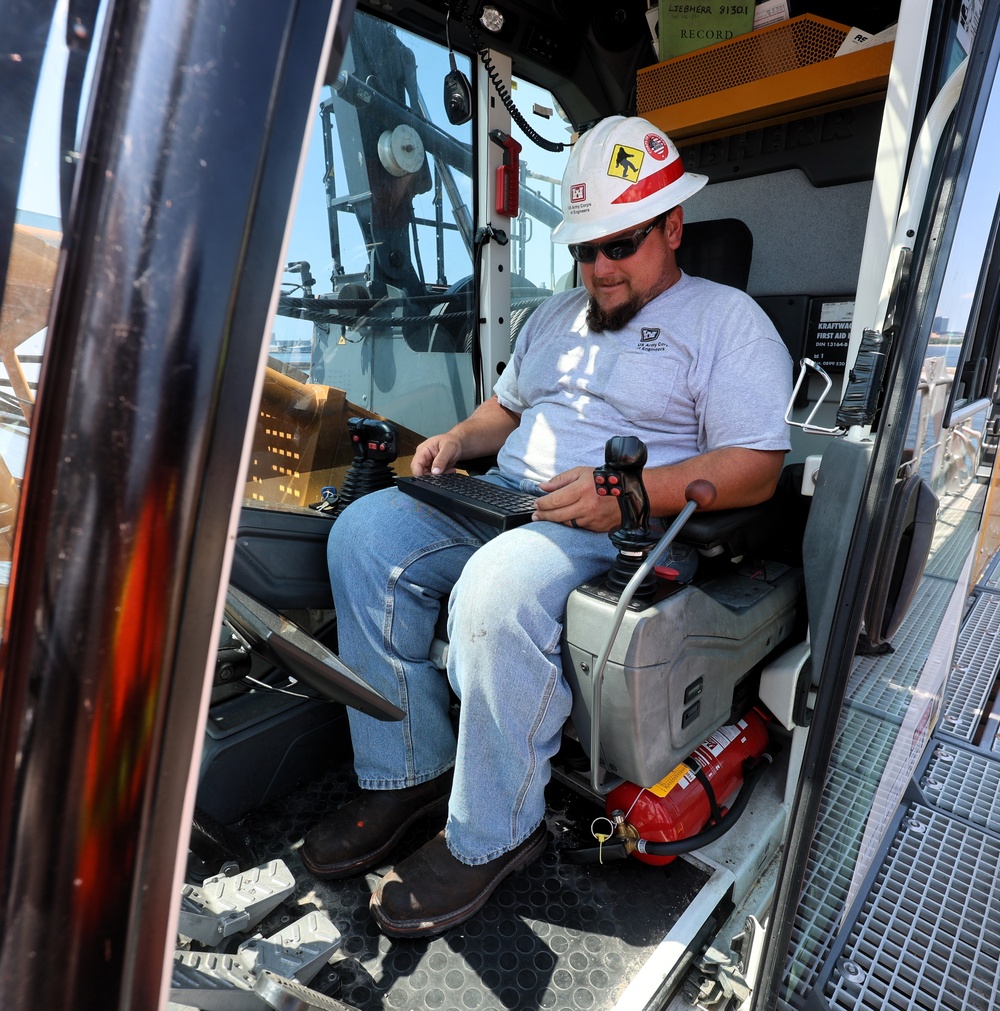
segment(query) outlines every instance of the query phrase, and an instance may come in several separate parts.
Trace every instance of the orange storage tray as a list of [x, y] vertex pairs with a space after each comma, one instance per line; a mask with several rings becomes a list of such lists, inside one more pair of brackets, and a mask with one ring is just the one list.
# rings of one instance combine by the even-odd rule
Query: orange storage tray
[[833, 58], [850, 29], [846, 26], [807, 14], [638, 71], [637, 112], [664, 130], [672, 139], [692, 142], [781, 121], [806, 112], [817, 112], [854, 102], [882, 97], [886, 93], [893, 45], [889, 42]]

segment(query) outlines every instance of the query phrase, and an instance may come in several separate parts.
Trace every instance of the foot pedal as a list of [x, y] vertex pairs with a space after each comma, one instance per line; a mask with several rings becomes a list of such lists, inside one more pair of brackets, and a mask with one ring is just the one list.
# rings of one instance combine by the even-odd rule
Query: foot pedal
[[216, 953], [179, 951], [175, 953], [171, 982], [169, 1011], [181, 1011], [190, 1007], [202, 1011], [263, 1011], [260, 999], [253, 991], [255, 977], [236, 956]]
[[180, 934], [206, 945], [215, 945], [233, 934], [250, 930], [294, 891], [294, 878], [282, 860], [275, 860], [266, 864], [228, 877], [222, 876], [207, 879], [200, 887], [188, 884], [183, 886], [178, 930]]
[[339, 931], [325, 914], [314, 911], [266, 939], [258, 935], [245, 941], [238, 949], [238, 957], [245, 967], [254, 974], [267, 972], [308, 984], [341, 946], [343, 939]]
[[266, 1007], [275, 1011], [338, 1011], [356, 1011], [358, 1010], [333, 998], [321, 994], [307, 987], [264, 970], [257, 979], [254, 989], [256, 994], [265, 1002]]
[[352, 1007], [318, 992], [294, 980], [287, 979], [266, 969], [259, 974], [250, 973], [237, 956], [187, 951], [175, 953], [168, 1011], [283, 1011], [358, 1011]]

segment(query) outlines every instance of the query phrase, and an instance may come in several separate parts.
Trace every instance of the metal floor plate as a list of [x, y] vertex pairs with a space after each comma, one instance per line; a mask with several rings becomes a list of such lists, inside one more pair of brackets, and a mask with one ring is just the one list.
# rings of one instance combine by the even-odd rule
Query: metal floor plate
[[939, 744], [932, 756], [920, 784], [929, 802], [938, 809], [1000, 835], [1000, 762], [983, 754], [977, 754], [956, 746]]
[[848, 708], [842, 711], [839, 723], [837, 737], [831, 759], [832, 764], [837, 768], [858, 774], [865, 779], [873, 778], [872, 770], [884, 768], [899, 731], [899, 724], [883, 715]]
[[960, 495], [953, 498], [940, 510], [935, 527], [931, 556], [925, 571], [930, 575], [953, 577], [961, 570], [963, 564], [978, 535], [981, 514], [988, 487], [980, 482], [967, 487]]
[[[1000, 857], [1000, 763], [970, 745], [982, 721], [1000, 660], [1000, 581], [967, 599], [953, 664], [949, 671], [934, 748], [920, 782], [926, 804], [909, 799], [909, 809], [894, 807], [905, 783], [888, 763], [915, 756], [925, 725], [907, 717], [915, 699], [924, 707], [916, 715], [933, 719], [921, 678], [940, 626], [957, 590], [955, 577], [974, 545], [980, 511], [967, 505], [983, 500], [984, 487], [967, 489], [962, 507], [942, 510], [935, 533], [935, 553], [889, 654], [854, 659], [802, 894], [796, 912], [781, 1006], [782, 1010], [883, 1011], [995, 1008], [1000, 976], [1000, 890], [995, 885]], [[873, 802], [890, 835], [878, 857], [866, 832]], [[857, 903], [849, 914], [844, 909], [860, 885]], [[862, 846], [874, 863], [857, 864]]]
[[953, 581], [925, 577], [889, 654], [855, 659], [847, 690], [847, 704], [841, 715], [829, 775], [815, 833], [815, 842], [806, 871], [806, 880], [794, 922], [785, 994], [778, 1004], [785, 1011], [803, 1008], [806, 997], [823, 974], [823, 965], [836, 946], [861, 842], [878, 785], [878, 771], [884, 769], [917, 686], [931, 642], [955, 588]]
[[[561, 860], [560, 849], [594, 845], [583, 833], [600, 809], [558, 784], [550, 784], [548, 823], [551, 844], [541, 860], [504, 881], [478, 916], [438, 938], [409, 941], [389, 940], [374, 927], [367, 906], [374, 884], [391, 863], [364, 877], [329, 883], [312, 878], [301, 863], [297, 847], [306, 831], [358, 789], [352, 772], [335, 770], [280, 802], [249, 815], [238, 828], [261, 859], [282, 857], [296, 877], [296, 891], [283, 914], [295, 918], [315, 907], [324, 910], [345, 938], [338, 958], [312, 981], [313, 988], [365, 1011], [400, 1008], [409, 1011], [461, 1011], [511, 1008], [568, 1011], [610, 1008], [710, 876], [682, 859], [660, 869], [631, 860], [600, 865], [576, 866]], [[435, 828], [419, 825], [392, 857], [402, 858], [432, 836]]]
[[877, 784], [841, 768], [835, 768], [828, 777], [815, 838], [820, 845], [814, 847], [807, 866], [802, 898], [796, 910], [791, 941], [792, 958], [788, 977], [785, 982], [789, 992], [785, 999], [779, 999], [778, 1007], [784, 1010], [801, 1008], [801, 995], [808, 993], [816, 982], [820, 968], [832, 946], [848, 893], [858, 854], [858, 841], [862, 836]]
[[825, 990], [830, 1008], [840, 1011], [909, 1011], [913, 1009], [983, 1011], [994, 1007], [1000, 983], [1000, 891], [996, 886], [997, 867], [1000, 862], [1000, 839], [928, 808], [917, 807], [897, 835]]

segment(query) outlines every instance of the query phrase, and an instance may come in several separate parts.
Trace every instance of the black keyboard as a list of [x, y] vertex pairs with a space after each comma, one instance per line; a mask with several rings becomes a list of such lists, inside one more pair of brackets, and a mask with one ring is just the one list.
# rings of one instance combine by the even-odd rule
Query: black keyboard
[[403, 492], [450, 513], [468, 516], [506, 530], [529, 522], [535, 509], [536, 496], [496, 485], [478, 478], [456, 473], [397, 478], [397, 487]]

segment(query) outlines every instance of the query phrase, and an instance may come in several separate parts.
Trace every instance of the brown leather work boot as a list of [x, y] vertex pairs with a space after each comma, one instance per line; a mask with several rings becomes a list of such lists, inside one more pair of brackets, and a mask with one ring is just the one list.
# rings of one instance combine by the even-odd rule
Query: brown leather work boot
[[370, 906], [374, 918], [384, 933], [394, 937], [418, 937], [438, 934], [470, 918], [481, 909], [496, 888], [506, 876], [528, 865], [541, 855], [547, 843], [547, 833], [544, 821], [524, 842], [514, 849], [483, 865], [467, 865], [455, 858], [448, 849], [443, 831], [383, 877], [372, 896]]
[[408, 828], [422, 816], [429, 815], [439, 816], [439, 825], [445, 821], [453, 774], [450, 770], [436, 779], [411, 787], [392, 790], [366, 790], [325, 819], [306, 834], [301, 854], [304, 865], [315, 876], [325, 878], [340, 878], [359, 873], [378, 864], [400, 840]]

